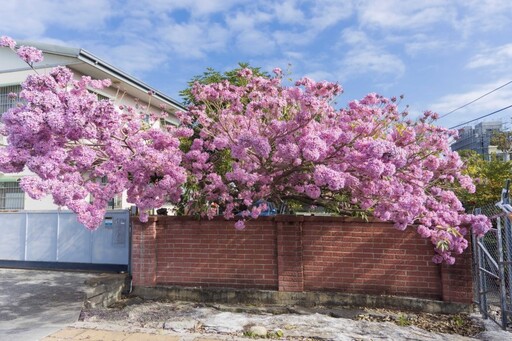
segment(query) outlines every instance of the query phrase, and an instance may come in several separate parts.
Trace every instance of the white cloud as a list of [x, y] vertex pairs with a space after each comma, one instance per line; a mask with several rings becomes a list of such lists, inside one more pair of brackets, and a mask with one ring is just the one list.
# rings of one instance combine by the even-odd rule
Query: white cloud
[[273, 20], [273, 16], [270, 14], [262, 11], [256, 10], [249, 11], [238, 11], [225, 16], [226, 20], [227, 27], [231, 30], [236, 32], [238, 31], [253, 30], [265, 25], [269, 23]]
[[310, 30], [300, 30], [296, 31], [284, 30], [277, 30], [272, 33], [272, 35], [278, 45], [285, 47], [290, 46], [304, 46], [310, 44], [316, 37], [317, 33]]
[[136, 7], [140, 9], [144, 9], [148, 12], [150, 11], [154, 13], [163, 12], [170, 13], [179, 10], [185, 10], [189, 12], [190, 16], [195, 17], [203, 17], [218, 13], [222, 13], [228, 11], [237, 4], [247, 2], [243, 0], [193, 0], [195, 1], [187, 0], [132, 0], [128, 8]]
[[[439, 123], [448, 126], [452, 126], [492, 112], [499, 109], [510, 105], [512, 96], [512, 84], [511, 84], [463, 108], [452, 113], [439, 121]], [[440, 98], [429, 107], [434, 111], [442, 115], [462, 106], [476, 99], [494, 89], [508, 82], [504, 79], [499, 79], [474, 88], [466, 92], [454, 93], [446, 95]], [[503, 117], [503, 114], [488, 117], [489, 120]], [[511, 113], [505, 113], [509, 118]]]
[[343, 31], [341, 35], [341, 40], [337, 47], [340, 51], [347, 51], [341, 59], [342, 73], [346, 77], [350, 75], [358, 75], [370, 73], [381, 74], [391, 74], [397, 77], [402, 76], [405, 71], [405, 65], [397, 55], [387, 52], [386, 49], [377, 42], [373, 41], [366, 33], [360, 30], [352, 28], [348, 28]]
[[[407, 54], [414, 56], [420, 54], [437, 50], [439, 51], [446, 47], [448, 43], [438, 36], [434, 36], [422, 34], [412, 35], [404, 44], [404, 47]], [[450, 49], [453, 49], [453, 46], [450, 46]]]
[[[508, 0], [458, 0], [450, 1], [440, 0], [418, 1], [385, 0], [379, 1], [365, 0], [357, 4], [357, 13], [359, 26], [364, 29], [368, 29], [383, 33], [388, 37], [397, 32], [404, 32], [408, 35], [428, 32], [436, 40], [442, 39], [460, 45], [466, 43], [474, 44], [480, 34], [493, 31], [499, 34], [506, 34], [512, 24], [512, 2]], [[414, 51], [416, 47], [414, 42], [409, 48], [409, 52]], [[426, 44], [427, 48], [435, 44]]]
[[158, 36], [167, 44], [166, 49], [183, 57], [192, 58], [204, 58], [209, 52], [221, 51], [226, 45], [230, 33], [225, 28], [218, 24], [213, 24], [194, 22], [190, 22], [182, 24], [174, 23], [169, 23], [158, 30]]
[[128, 73], [138, 75], [143, 72], [155, 69], [165, 62], [167, 57], [164, 53], [159, 53], [158, 47], [144, 42], [127, 43], [114, 46], [107, 46], [103, 45], [95, 47], [93, 53], [99, 56], [105, 56], [109, 63]]
[[305, 18], [303, 11], [297, 6], [297, 1], [293, 0], [284, 0], [286, 1], [278, 2], [273, 4], [273, 11], [275, 12], [275, 16], [277, 20], [283, 23], [294, 24], [300, 23], [304, 22]]
[[286, 50], [288, 51], [283, 51], [283, 55], [291, 59], [302, 59], [304, 58], [304, 54], [302, 51], [298, 51]]
[[257, 2], [251, 6], [247, 6], [234, 12], [225, 14], [226, 23], [231, 32], [236, 35], [240, 32], [250, 30], [259, 32], [269, 39], [270, 36], [277, 45], [282, 47], [297, 46], [304, 46], [314, 42], [318, 35], [328, 28], [340, 23], [343, 19], [347, 19], [352, 13], [352, 7], [348, 1], [341, 2], [334, 0], [302, 1], [291, 0], [285, 0], [281, 1], [269, 1]]
[[249, 55], [266, 55], [274, 53], [276, 46], [271, 36], [267, 35], [266, 33], [255, 30], [246, 30], [239, 33], [236, 37], [236, 44], [240, 51]]
[[343, 43], [346, 44], [357, 47], [360, 46], [367, 46], [372, 43], [369, 38], [367, 34], [363, 31], [355, 28], [347, 28], [342, 31], [341, 38]]
[[454, 19], [454, 27], [462, 32], [465, 37], [470, 38], [475, 33], [487, 32], [495, 30], [509, 30], [512, 23], [512, 2], [508, 0], [480, 0], [466, 1], [462, 0], [457, 4], [460, 6], [459, 11], [459, 15], [455, 21]]
[[487, 49], [473, 57], [466, 66], [471, 69], [482, 68], [488, 68], [492, 67], [496, 70], [501, 70], [504, 68], [511, 68], [512, 62], [512, 43], [493, 48]]
[[313, 71], [306, 74], [305, 76], [310, 78], [316, 81], [323, 81], [325, 80], [330, 81], [334, 81], [335, 77], [331, 72], [329, 72], [322, 70], [316, 70], [318, 71]]
[[454, 7], [448, 2], [441, 0], [415, 1], [386, 0], [388, 1], [363, 1], [358, 7], [358, 14], [361, 25], [376, 28], [404, 30], [409, 29], [426, 29], [430, 30], [434, 28], [434, 24], [450, 20], [456, 15]]
[[111, 2], [107, 0], [84, 0], [66, 1], [50, 0], [42, 1], [20, 0], [18, 1], [8, 1], [2, 3], [2, 17], [0, 21], [0, 31], [5, 34], [9, 34], [15, 37], [24, 39], [28, 38], [32, 39], [42, 37], [51, 27], [55, 26], [64, 29], [78, 31], [87, 31], [105, 27], [105, 21], [115, 14]]
[[355, 49], [347, 53], [342, 60], [342, 66], [345, 74], [349, 75], [366, 74], [370, 73], [381, 74], [391, 74], [398, 78], [398, 77], [402, 76], [405, 71], [405, 65], [400, 58], [392, 54], [370, 48], [371, 49]]
[[307, 24], [314, 32], [319, 32], [329, 27], [339, 23], [341, 21], [347, 19], [352, 16], [354, 7], [351, 1], [325, 0], [314, 1], [314, 5], [311, 11], [309, 20]]
[[226, 23], [230, 33], [234, 38], [234, 43], [240, 52], [250, 55], [256, 56], [261, 55], [266, 55], [275, 52], [276, 44], [269, 25], [272, 21], [274, 19], [272, 14], [256, 9], [251, 8], [244, 11], [238, 11], [226, 17]]

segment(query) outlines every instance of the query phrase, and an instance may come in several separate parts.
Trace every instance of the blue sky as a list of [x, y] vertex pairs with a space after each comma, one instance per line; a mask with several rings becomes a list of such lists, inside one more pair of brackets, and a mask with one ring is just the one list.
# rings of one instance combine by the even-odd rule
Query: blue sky
[[[444, 114], [512, 80], [512, 0], [435, 0], [417, 1], [383, 0], [361, 1], [323, 0], [283, 0], [279, 1], [237, 0], [88, 0], [61, 1], [43, 0], [5, 1], [1, 7], [0, 35], [9, 35], [18, 40], [34, 40], [83, 48], [173, 97], [179, 99], [178, 93], [194, 75], [201, 74], [208, 66], [223, 71], [234, 68], [238, 62], [248, 62], [269, 71], [276, 67], [291, 70], [294, 78], [308, 76], [316, 80], [338, 81], [346, 91], [336, 102], [343, 105], [370, 92], [376, 92], [389, 97], [405, 95], [402, 105], [408, 104], [413, 116], [428, 109]], [[440, 125], [450, 127], [512, 104], [512, 83], [473, 104], [438, 121]], [[488, 118], [510, 123], [512, 108]]]

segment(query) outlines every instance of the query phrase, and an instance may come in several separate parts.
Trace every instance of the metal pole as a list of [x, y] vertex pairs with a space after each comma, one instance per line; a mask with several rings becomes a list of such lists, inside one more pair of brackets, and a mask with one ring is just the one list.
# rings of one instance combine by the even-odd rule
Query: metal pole
[[475, 233], [471, 233], [472, 250], [473, 258], [473, 282], [475, 287], [474, 290], [474, 297], [475, 303], [479, 305], [480, 307], [480, 292], [481, 286], [480, 288], [479, 274], [478, 251], [478, 246]]
[[503, 283], [505, 296], [505, 302], [507, 307], [507, 311], [503, 311], [503, 314], [505, 321], [504, 329], [507, 325], [507, 320], [510, 318], [508, 310], [508, 307], [512, 307], [512, 262], [512, 226], [510, 217], [508, 215], [504, 217], [505, 221], [504, 231], [505, 235], [505, 242], [506, 254], [505, 252], [506, 268], [507, 270], [503, 279]]
[[[504, 219], [505, 255], [504, 260], [506, 260], [506, 268], [507, 270], [504, 275], [502, 282], [504, 296], [505, 307], [507, 308], [512, 305], [512, 264], [510, 263], [512, 260], [512, 226], [510, 217], [507, 213]], [[510, 180], [506, 180], [504, 188], [502, 192], [502, 204], [510, 204], [509, 193]], [[506, 329], [509, 316], [508, 309], [504, 309], [502, 312], [504, 326], [502, 327]]]
[[[486, 274], [480, 269], [483, 269], [485, 265], [484, 260], [485, 255], [483, 253], [481, 243], [478, 243], [480, 239], [483, 243], [483, 237], [479, 238], [475, 238], [475, 245], [478, 263], [478, 276], [479, 286], [478, 284], [479, 290], [478, 294], [479, 296], [479, 307], [483, 318], [486, 319], [488, 318], [487, 305], [486, 295], [487, 291], [486, 278]], [[475, 214], [481, 214], [481, 208], [475, 208]]]
[[[499, 267], [500, 287], [501, 316], [501, 325], [502, 329], [506, 330], [507, 322], [507, 304], [506, 295], [507, 295], [505, 283], [504, 259], [503, 255], [502, 234], [502, 224], [501, 222], [502, 218], [498, 216], [497, 223], [497, 230], [498, 252], [498, 263]], [[507, 220], [505, 217], [505, 221]]]
[[482, 314], [484, 319], [488, 319], [487, 304], [486, 294], [487, 292], [486, 275], [484, 272], [480, 270], [484, 268], [483, 253], [479, 244], [477, 244], [478, 261], [479, 267], [479, 272], [480, 292], [479, 291], [480, 297], [480, 311]]

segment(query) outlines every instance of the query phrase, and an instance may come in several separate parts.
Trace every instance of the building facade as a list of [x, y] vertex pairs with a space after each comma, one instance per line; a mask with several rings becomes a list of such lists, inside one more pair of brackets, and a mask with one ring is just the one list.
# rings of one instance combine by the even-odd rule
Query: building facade
[[491, 139], [494, 133], [503, 131], [503, 123], [499, 121], [491, 121], [487, 122], [483, 122], [479, 123], [474, 126], [467, 126], [459, 129], [459, 137], [451, 146], [452, 151], [472, 150], [483, 156], [481, 157], [488, 161], [493, 154], [503, 158], [502, 153], [496, 147], [491, 144]]

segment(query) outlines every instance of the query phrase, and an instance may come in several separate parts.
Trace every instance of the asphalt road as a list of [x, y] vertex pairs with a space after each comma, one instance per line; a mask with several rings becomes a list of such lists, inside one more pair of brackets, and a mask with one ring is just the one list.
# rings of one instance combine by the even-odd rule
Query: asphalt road
[[78, 320], [79, 315], [84, 302], [86, 286], [84, 281], [99, 275], [91, 273], [10, 269], [0, 269], [0, 340], [11, 341], [25, 341], [38, 340]]

